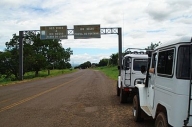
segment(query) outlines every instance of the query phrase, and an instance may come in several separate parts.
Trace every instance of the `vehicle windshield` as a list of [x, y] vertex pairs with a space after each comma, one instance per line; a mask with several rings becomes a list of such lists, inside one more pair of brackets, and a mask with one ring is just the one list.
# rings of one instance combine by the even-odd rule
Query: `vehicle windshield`
[[189, 67], [190, 63], [190, 58], [189, 60], [190, 56], [189, 58], [190, 52], [190, 46], [180, 46], [178, 52], [177, 67], [177, 69], [176, 74], [177, 78], [182, 79], [189, 79], [190, 75], [190, 65]]
[[134, 59], [133, 66], [133, 70], [136, 71], [141, 71], [141, 66], [146, 66], [147, 67], [148, 60], [146, 59]]

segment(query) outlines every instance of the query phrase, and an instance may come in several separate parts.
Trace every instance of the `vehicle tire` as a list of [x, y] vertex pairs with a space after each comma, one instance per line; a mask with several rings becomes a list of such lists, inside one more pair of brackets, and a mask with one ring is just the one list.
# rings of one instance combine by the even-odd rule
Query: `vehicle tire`
[[155, 127], [168, 127], [168, 123], [167, 118], [164, 112], [160, 112], [157, 117], [155, 121]]
[[139, 100], [139, 96], [137, 95], [136, 94], [133, 98], [133, 114], [134, 120], [135, 122], [139, 122], [142, 121], [141, 114], [141, 110]]
[[120, 96], [120, 88], [118, 86], [118, 80], [117, 83], [117, 88], [116, 86], [117, 92], [117, 96]]
[[127, 97], [125, 92], [123, 90], [121, 85], [120, 92], [120, 103], [126, 103], [127, 101]]

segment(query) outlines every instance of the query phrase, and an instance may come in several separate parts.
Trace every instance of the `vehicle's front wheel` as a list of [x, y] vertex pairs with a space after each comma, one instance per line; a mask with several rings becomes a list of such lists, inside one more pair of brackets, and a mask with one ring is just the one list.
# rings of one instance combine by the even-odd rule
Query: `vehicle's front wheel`
[[116, 88], [117, 92], [117, 96], [120, 96], [120, 88], [118, 86], [118, 82], [117, 80], [117, 84]]
[[142, 120], [141, 115], [141, 110], [139, 100], [139, 96], [137, 95], [136, 94], [133, 98], [133, 111], [134, 121], [136, 122], [140, 122]]
[[120, 103], [126, 103], [127, 101], [127, 96], [125, 92], [124, 93], [123, 89], [121, 85], [120, 92]]
[[155, 127], [168, 127], [168, 123], [167, 118], [165, 114], [166, 113], [160, 112], [157, 117], [155, 121]]

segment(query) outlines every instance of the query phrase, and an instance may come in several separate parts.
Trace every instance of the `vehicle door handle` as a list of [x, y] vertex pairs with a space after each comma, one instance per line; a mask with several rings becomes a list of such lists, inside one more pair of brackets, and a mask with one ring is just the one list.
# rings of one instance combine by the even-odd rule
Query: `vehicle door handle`
[[131, 74], [136, 74], [132, 72]]

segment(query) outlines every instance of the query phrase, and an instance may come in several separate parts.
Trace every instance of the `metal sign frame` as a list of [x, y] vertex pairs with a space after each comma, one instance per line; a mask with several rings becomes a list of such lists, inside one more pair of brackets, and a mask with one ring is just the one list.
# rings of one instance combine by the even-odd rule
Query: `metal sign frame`
[[[119, 64], [118, 66], [120, 67], [119, 72], [119, 77], [121, 73], [122, 63], [122, 29], [121, 27], [117, 27], [115, 28], [100, 28], [100, 33], [101, 35], [112, 34], [117, 34], [118, 36], [118, 47], [119, 57], [118, 64]], [[23, 39], [26, 33], [29, 32], [40, 33], [40, 30], [27, 30], [23, 31], [19, 31], [19, 79], [22, 80], [23, 80]], [[74, 29], [67, 29], [67, 35], [74, 35]]]

